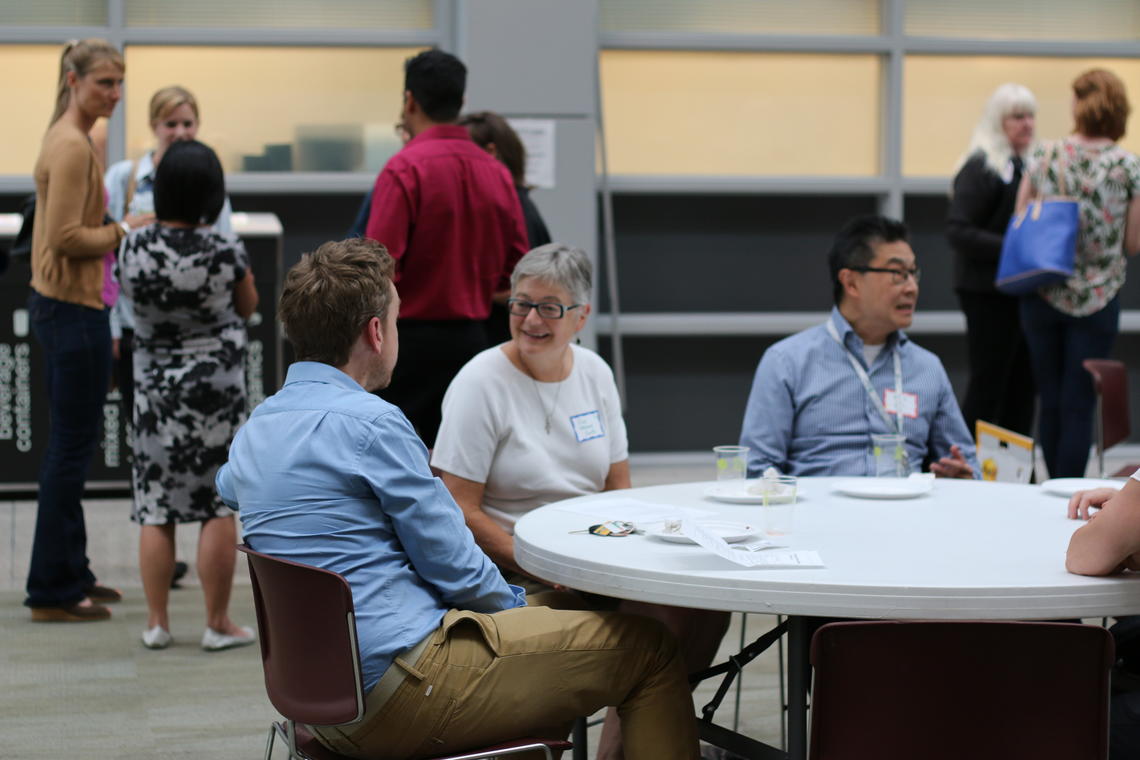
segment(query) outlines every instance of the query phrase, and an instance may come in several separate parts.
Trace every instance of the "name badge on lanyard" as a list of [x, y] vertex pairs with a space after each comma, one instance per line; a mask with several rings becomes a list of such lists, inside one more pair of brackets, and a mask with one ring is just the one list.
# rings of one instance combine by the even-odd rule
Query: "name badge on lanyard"
[[890, 414], [901, 415], [915, 420], [918, 415], [918, 401], [917, 394], [896, 391], [896, 389], [886, 388], [883, 394], [883, 404], [886, 411]]
[[826, 324], [827, 332], [844, 352], [854, 372], [861, 382], [872, 404], [886, 425], [887, 429], [903, 434], [903, 417], [917, 418], [917, 395], [902, 392], [903, 384], [898, 343], [892, 349], [895, 385], [893, 389], [885, 389], [882, 399], [878, 396], [866, 371], [841, 339], [833, 322], [829, 319]]

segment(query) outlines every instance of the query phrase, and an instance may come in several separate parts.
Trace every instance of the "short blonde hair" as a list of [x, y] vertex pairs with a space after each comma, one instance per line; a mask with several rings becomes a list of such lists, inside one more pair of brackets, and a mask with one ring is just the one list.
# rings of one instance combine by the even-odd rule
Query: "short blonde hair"
[[149, 119], [152, 127], [180, 106], [189, 105], [196, 119], [200, 121], [200, 115], [197, 99], [186, 89], [177, 85], [173, 85], [162, 88], [155, 92], [150, 101], [149, 108]]

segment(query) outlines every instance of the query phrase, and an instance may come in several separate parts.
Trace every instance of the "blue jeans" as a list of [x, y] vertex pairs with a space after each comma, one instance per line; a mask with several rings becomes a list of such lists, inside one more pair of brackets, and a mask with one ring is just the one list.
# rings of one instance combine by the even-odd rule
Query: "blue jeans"
[[108, 389], [111, 365], [111, 343], [107, 311], [51, 299], [34, 292], [27, 301], [32, 329], [44, 353], [50, 420], [49, 439], [39, 473], [38, 507], [25, 604], [30, 607], [66, 606], [80, 601], [95, 583], [86, 554], [86, 531], [81, 499], [90, 462], [102, 434], [103, 403]]
[[1120, 299], [1114, 298], [1100, 311], [1086, 317], [1074, 317], [1057, 310], [1037, 295], [1031, 294], [1021, 299], [1021, 319], [1040, 400], [1038, 437], [1050, 477], [1084, 477], [1092, 436], [1092, 416], [1095, 406], [1095, 395], [1091, 377], [1081, 364], [1085, 358], [1108, 358], [1119, 329]]

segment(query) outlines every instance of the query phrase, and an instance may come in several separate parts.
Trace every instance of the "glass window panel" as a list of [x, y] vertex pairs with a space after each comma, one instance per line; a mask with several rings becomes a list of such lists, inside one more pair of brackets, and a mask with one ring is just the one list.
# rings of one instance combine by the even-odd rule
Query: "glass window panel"
[[242, 0], [238, 3], [231, 0], [124, 0], [126, 23], [132, 27], [211, 27], [234, 28], [272, 28], [430, 29], [434, 24], [432, 0], [319, 0]]
[[880, 13], [879, 0], [704, 0], [698, 3], [691, 0], [600, 0], [600, 26], [604, 32], [727, 33], [739, 34], [874, 35], [880, 31]]
[[905, 17], [905, 34], [917, 36], [954, 37], [1002, 39], [1099, 40], [1140, 39], [1140, 4], [1134, 0], [1086, 0], [1080, 3], [1069, 0], [958, 0], [952, 3], [941, 0], [906, 0]]
[[610, 171], [615, 174], [764, 175], [874, 175], [879, 173], [880, 56], [848, 55], [609, 50], [601, 54], [601, 71]]
[[31, 175], [43, 136], [54, 108], [62, 45], [1, 45], [0, 50], [0, 67], [9, 72], [19, 72], [19, 76], [10, 76], [4, 87], [6, 100], [9, 106], [4, 115], [5, 128], [4, 137], [0, 144], [0, 174]]
[[[1038, 101], [1037, 134], [1041, 139], [1055, 139], [1070, 133], [1073, 125], [1071, 114], [1071, 81], [1082, 72], [1095, 66], [1109, 69], [1122, 78], [1133, 104], [1140, 96], [1140, 60], [1025, 57], [911, 55], [905, 61], [903, 105], [903, 173], [909, 176], [950, 176], [968, 142], [986, 101], [999, 84], [1016, 81], [1033, 91]], [[1129, 132], [1120, 144], [1134, 153], [1140, 153], [1140, 134], [1134, 110]]]
[[193, 92], [199, 101], [202, 123], [199, 138], [217, 150], [227, 171], [376, 171], [401, 146], [393, 130], [402, 104], [404, 60], [419, 51], [412, 48], [364, 48], [127, 46], [127, 156], [136, 157], [152, 147], [153, 135], [149, 125], [148, 110], [150, 96], [161, 87], [178, 83]]
[[107, 0], [0, 0], [0, 25], [21, 26], [102, 26], [107, 24]]

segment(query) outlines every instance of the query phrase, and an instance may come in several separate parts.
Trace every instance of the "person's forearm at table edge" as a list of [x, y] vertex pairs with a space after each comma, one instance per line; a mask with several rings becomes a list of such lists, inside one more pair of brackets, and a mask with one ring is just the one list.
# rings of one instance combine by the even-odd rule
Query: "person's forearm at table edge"
[[1137, 556], [1140, 551], [1140, 482], [1130, 479], [1118, 495], [1105, 502], [1099, 514], [1075, 532], [1070, 541], [1066, 557], [1066, 569], [1070, 572], [1083, 575], [1106, 575], [1137, 567]]

